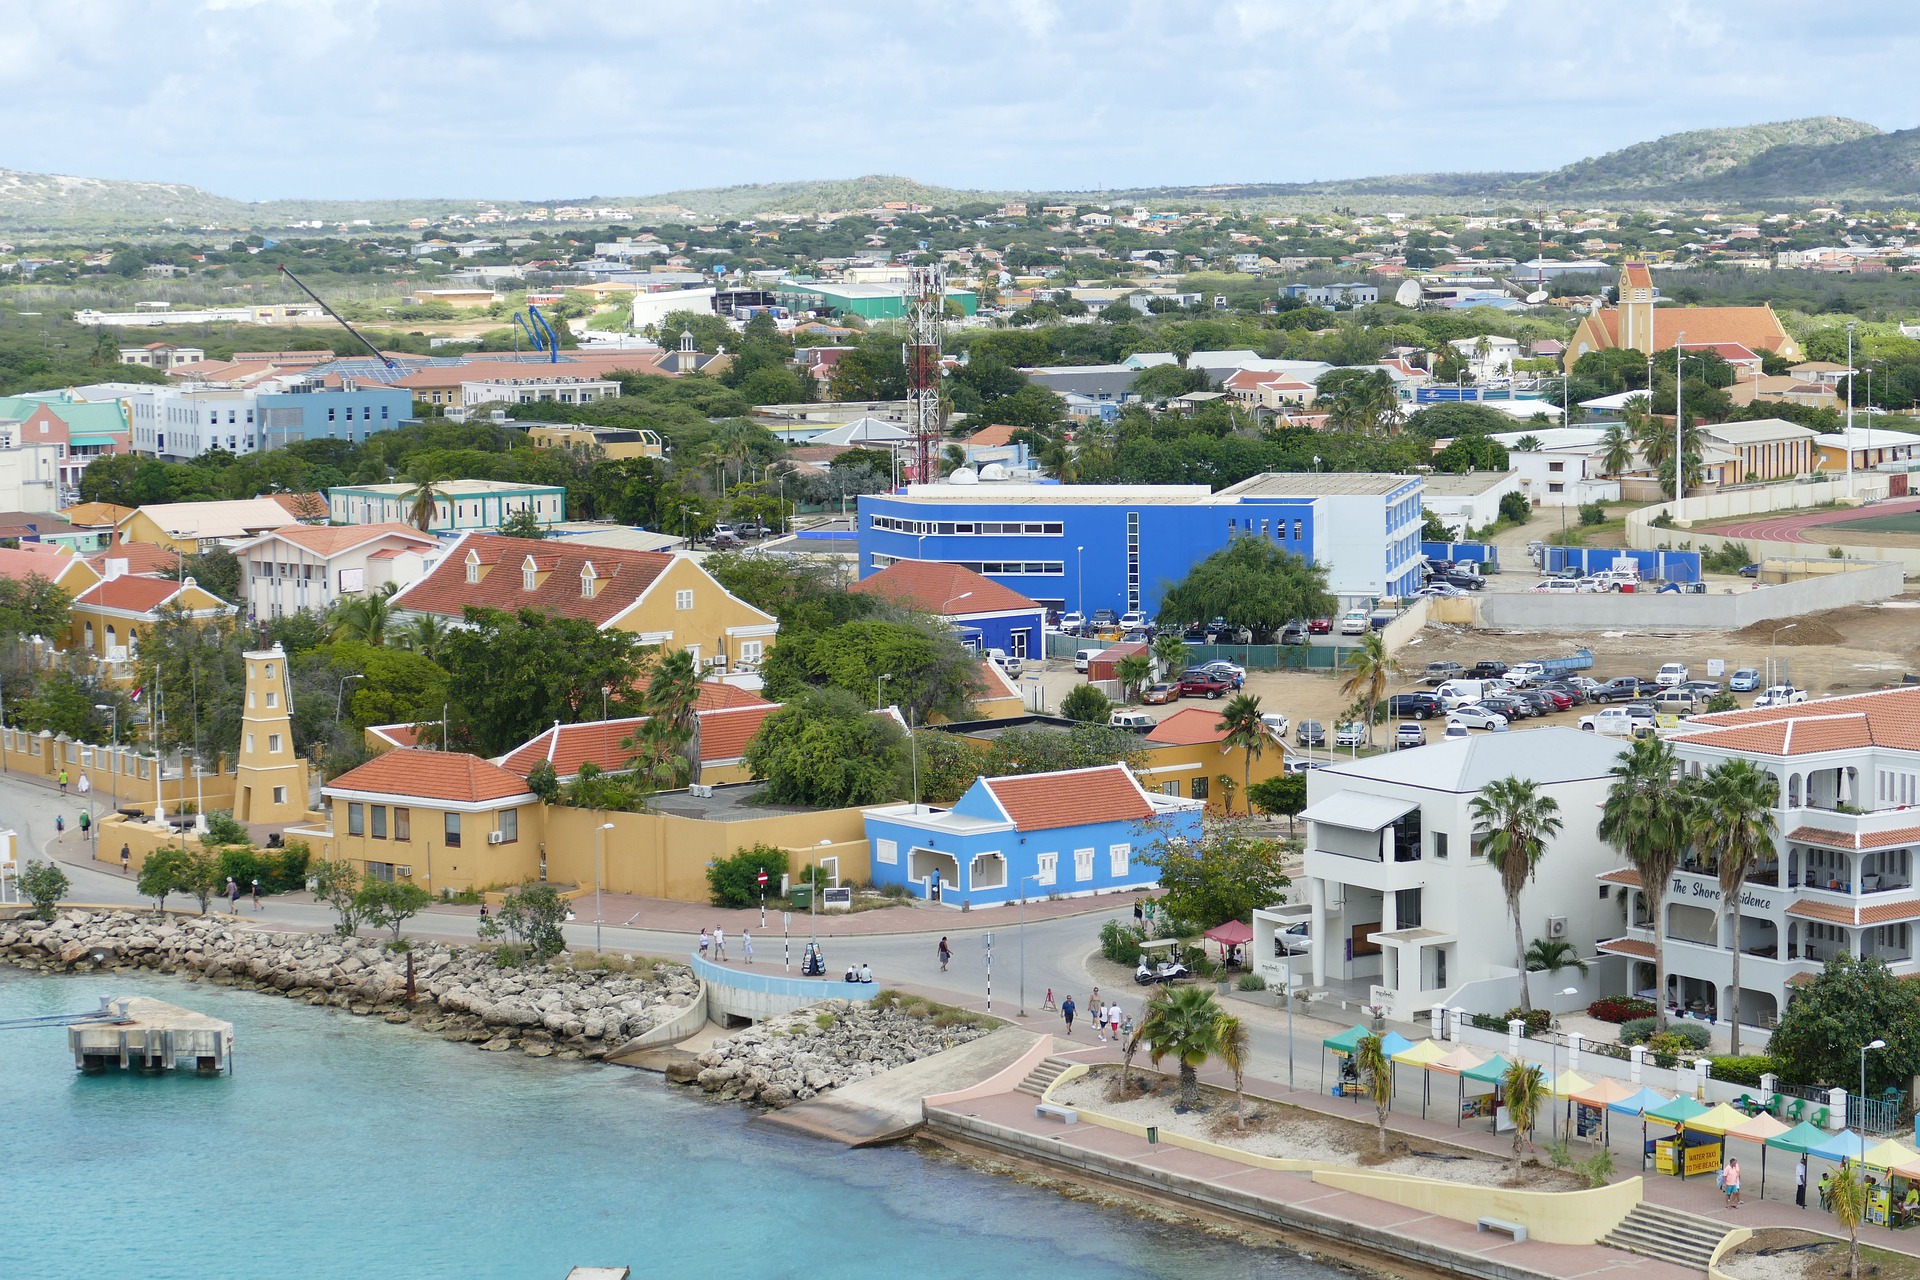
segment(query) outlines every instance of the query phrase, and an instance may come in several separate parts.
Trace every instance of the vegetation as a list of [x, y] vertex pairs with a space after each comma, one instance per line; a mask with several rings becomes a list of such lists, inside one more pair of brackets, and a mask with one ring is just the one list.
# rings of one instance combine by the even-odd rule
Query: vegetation
[[[1243, 765], [1242, 789], [1251, 789], [1251, 764], [1262, 756], [1269, 734], [1261, 716], [1260, 699], [1256, 695], [1238, 694], [1227, 702], [1215, 727], [1226, 732], [1222, 747], [1241, 750]], [[1249, 795], [1247, 812], [1250, 817], [1252, 800]], [[1226, 809], [1231, 816], [1230, 802]]]
[[1274, 633], [1290, 621], [1331, 614], [1337, 603], [1328, 590], [1325, 569], [1284, 550], [1269, 539], [1242, 537], [1197, 563], [1186, 577], [1163, 593], [1159, 616], [1164, 620], [1202, 622], [1219, 616], [1231, 625], [1248, 627], [1258, 635]]
[[502, 948], [503, 954], [542, 963], [566, 949], [562, 926], [568, 912], [567, 903], [552, 885], [528, 883], [509, 891], [499, 911], [481, 923], [481, 937], [491, 940], [504, 935], [512, 940], [512, 948]]
[[1542, 1106], [1551, 1106], [1550, 1083], [1539, 1064], [1517, 1059], [1510, 1063], [1502, 1079], [1502, 1091], [1508, 1113], [1515, 1125], [1512, 1147], [1512, 1175], [1518, 1178], [1523, 1137], [1530, 1144]]
[[876, 804], [904, 797], [910, 788], [910, 761], [905, 738], [895, 721], [874, 715], [852, 695], [837, 689], [804, 689], [788, 699], [781, 710], [769, 715], [746, 749], [746, 762], [754, 779], [768, 783], [764, 794], [770, 802], [828, 808]]
[[1545, 972], [1556, 975], [1561, 969], [1571, 967], [1583, 976], [1587, 975], [1590, 966], [1579, 956], [1578, 947], [1564, 939], [1535, 938], [1528, 946], [1526, 952], [1526, 966], [1529, 972]]
[[[717, 907], [748, 908], [761, 905], [768, 893], [777, 894], [789, 868], [789, 856], [786, 850], [763, 844], [739, 850], [727, 858], [715, 859], [706, 869], [712, 904]], [[768, 875], [768, 886], [763, 890], [757, 880], [761, 873]]]
[[1828, 1184], [1828, 1204], [1836, 1219], [1848, 1232], [1848, 1264], [1850, 1280], [1859, 1280], [1860, 1264], [1859, 1227], [1865, 1219], [1869, 1200], [1865, 1169], [1858, 1161], [1846, 1161], [1833, 1175]]
[[374, 927], [388, 929], [396, 946], [401, 940], [401, 931], [407, 920], [424, 910], [432, 899], [427, 890], [407, 880], [384, 880], [368, 878], [360, 886], [357, 902], [361, 918]]
[[1378, 1151], [1383, 1157], [1388, 1151], [1387, 1122], [1393, 1094], [1393, 1075], [1391, 1058], [1385, 1050], [1382, 1035], [1371, 1034], [1361, 1037], [1355, 1048], [1355, 1064], [1362, 1090], [1376, 1108]]
[[1866, 1054], [1867, 1093], [1874, 1096], [1889, 1087], [1905, 1088], [1920, 1070], [1920, 993], [1915, 984], [1894, 977], [1878, 957], [1856, 958], [1843, 948], [1786, 1004], [1767, 1047], [1786, 1081], [1858, 1088], [1859, 1047], [1882, 1038], [1888, 1047]]
[[512, 614], [469, 607], [465, 627], [454, 630], [445, 640], [442, 658], [451, 702], [449, 734], [454, 745], [484, 756], [500, 755], [558, 722], [565, 724], [599, 718], [604, 704], [607, 716], [633, 715], [641, 710], [633, 693], [643, 662], [656, 651], [630, 632], [596, 627], [590, 622], [527, 609]]
[[1208, 929], [1230, 920], [1250, 921], [1252, 911], [1282, 901], [1290, 880], [1281, 869], [1284, 856], [1281, 844], [1243, 822], [1212, 825], [1197, 841], [1161, 834], [1133, 856], [1158, 871], [1165, 909], [1176, 919], [1193, 921], [1200, 929]]
[[1702, 777], [1698, 803], [1692, 811], [1691, 833], [1704, 860], [1716, 869], [1720, 884], [1723, 917], [1729, 919], [1733, 940], [1728, 1017], [1731, 1053], [1738, 1057], [1740, 1050], [1740, 994], [1742, 897], [1747, 877], [1763, 856], [1773, 850], [1777, 826], [1772, 812], [1779, 799], [1779, 784], [1769, 772], [1750, 761], [1735, 759], [1714, 766]]
[[[1603, 802], [1598, 830], [1599, 837], [1616, 847], [1640, 876], [1643, 886], [1667, 886], [1688, 846], [1693, 791], [1676, 783], [1679, 765], [1670, 745], [1659, 738], [1637, 739], [1611, 771], [1614, 779]], [[1665, 993], [1665, 913], [1656, 903], [1651, 919], [1656, 993]], [[1657, 999], [1652, 1014], [1658, 1026], [1665, 1027], [1665, 1003]]]
[[1099, 689], [1091, 684], [1080, 684], [1071, 689], [1060, 702], [1060, 713], [1066, 718], [1085, 723], [1105, 725], [1113, 709], [1110, 699]]
[[1239, 1019], [1219, 1008], [1211, 991], [1199, 987], [1161, 988], [1148, 1003], [1140, 1023], [1140, 1037], [1148, 1050], [1150, 1061], [1157, 1067], [1165, 1057], [1173, 1057], [1178, 1065], [1181, 1109], [1191, 1109], [1199, 1104], [1198, 1067], [1217, 1057], [1239, 1077], [1245, 1058], [1245, 1030]]
[[1534, 877], [1548, 841], [1558, 835], [1562, 827], [1557, 800], [1540, 794], [1535, 783], [1512, 776], [1490, 782], [1470, 804], [1476, 837], [1490, 864], [1500, 873], [1501, 885], [1513, 923], [1521, 1010], [1531, 1012], [1526, 945], [1521, 921], [1520, 898], [1525, 885]]
[[1344, 695], [1356, 698], [1369, 734], [1380, 715], [1380, 709], [1392, 676], [1398, 673], [1399, 668], [1380, 631], [1370, 631], [1347, 657], [1339, 691]]
[[52, 921], [59, 901], [70, 889], [70, 880], [57, 864], [50, 861], [29, 860], [16, 877], [16, 885], [33, 907], [33, 914], [42, 921]]
[[1282, 773], [1263, 780], [1246, 788], [1249, 806], [1256, 806], [1264, 813], [1274, 816], [1285, 816], [1288, 820], [1290, 833], [1294, 828], [1295, 819], [1307, 804], [1306, 779], [1305, 774], [1286, 774]]
[[164, 911], [166, 898], [174, 893], [186, 890], [189, 875], [186, 852], [177, 845], [163, 845], [149, 853], [144, 860], [136, 882], [137, 889], [143, 895], [154, 899], [157, 911]]

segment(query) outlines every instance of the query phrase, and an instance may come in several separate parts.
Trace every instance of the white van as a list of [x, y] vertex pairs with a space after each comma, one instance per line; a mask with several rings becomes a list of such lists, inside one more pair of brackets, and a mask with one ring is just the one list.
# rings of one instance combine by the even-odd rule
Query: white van
[[1151, 732], [1156, 726], [1157, 722], [1153, 715], [1143, 710], [1117, 710], [1110, 713], [1109, 726], [1140, 733]]
[[1487, 682], [1475, 679], [1458, 679], [1444, 682], [1432, 691], [1440, 699], [1444, 710], [1451, 711], [1462, 705], [1478, 702], [1484, 695]]
[[1077, 672], [1084, 673], [1088, 672], [1090, 660], [1105, 651], [1104, 647], [1078, 648], [1074, 658], [1074, 668]]
[[1341, 635], [1365, 635], [1370, 629], [1369, 614], [1364, 610], [1348, 610], [1342, 617], [1338, 627]]

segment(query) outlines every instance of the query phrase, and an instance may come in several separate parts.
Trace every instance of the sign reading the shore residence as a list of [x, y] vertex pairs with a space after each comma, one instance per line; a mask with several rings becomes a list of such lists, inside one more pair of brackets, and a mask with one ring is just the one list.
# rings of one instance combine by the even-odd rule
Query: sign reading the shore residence
[[[1717, 881], [1706, 877], [1676, 873], [1669, 888], [1672, 897], [1691, 899], [1706, 904], [1718, 904], [1723, 897], [1723, 893]], [[1748, 886], [1743, 888], [1741, 895], [1741, 908], [1771, 913], [1774, 909], [1774, 901], [1770, 892]]]

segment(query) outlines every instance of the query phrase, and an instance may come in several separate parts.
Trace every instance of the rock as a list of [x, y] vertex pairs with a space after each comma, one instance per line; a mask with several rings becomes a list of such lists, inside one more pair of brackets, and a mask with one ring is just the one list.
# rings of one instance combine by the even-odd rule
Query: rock
[[487, 1040], [479, 1046], [482, 1050], [492, 1052], [501, 1052], [512, 1048], [514, 1044], [510, 1036], [500, 1035]]
[[384, 1021], [391, 1024], [405, 1024], [411, 1021], [411, 1015], [403, 1011], [394, 1011], [385, 1015]]
[[536, 1057], [544, 1057], [551, 1056], [556, 1052], [550, 1043], [529, 1042], [523, 1045], [523, 1051], [527, 1056]]

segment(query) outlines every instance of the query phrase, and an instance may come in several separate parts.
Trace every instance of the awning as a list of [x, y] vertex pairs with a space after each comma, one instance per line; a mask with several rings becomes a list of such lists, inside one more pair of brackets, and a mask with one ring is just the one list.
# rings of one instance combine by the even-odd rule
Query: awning
[[1460, 1073], [1463, 1079], [1495, 1085], [1502, 1081], [1509, 1068], [1510, 1064], [1504, 1056], [1497, 1054], [1485, 1062]]
[[113, 447], [117, 442], [113, 436], [72, 436], [69, 441], [70, 446], [77, 447]]
[[1643, 1114], [1645, 1119], [1679, 1127], [1708, 1113], [1709, 1109], [1688, 1095], [1680, 1095], [1658, 1106], [1647, 1108]]
[[1723, 1136], [1738, 1129], [1751, 1119], [1747, 1114], [1725, 1103], [1720, 1103], [1708, 1111], [1685, 1122], [1685, 1127], [1690, 1131]]
[[1447, 1049], [1430, 1039], [1426, 1039], [1406, 1050], [1394, 1055], [1394, 1061], [1399, 1064], [1423, 1068], [1429, 1067], [1436, 1061], [1443, 1059], [1447, 1056]]
[[1657, 1108], [1669, 1102], [1669, 1097], [1650, 1088], [1642, 1088], [1640, 1091], [1607, 1106], [1609, 1111], [1636, 1116], [1645, 1114], [1652, 1108]]
[[1418, 807], [1416, 802], [1347, 791], [1331, 796], [1303, 810], [1299, 816], [1304, 819], [1361, 831], [1377, 832]]
[[1894, 1140], [1889, 1139], [1863, 1153], [1860, 1162], [1868, 1167], [1889, 1170], [1906, 1165], [1920, 1158], [1920, 1154]]
[[1860, 1135], [1850, 1130], [1844, 1130], [1830, 1136], [1826, 1141], [1810, 1149], [1807, 1154], [1832, 1161], [1861, 1160], [1865, 1145]]
[[1342, 1054], [1353, 1054], [1360, 1039], [1372, 1033], [1368, 1027], [1357, 1024], [1347, 1030], [1324, 1040], [1323, 1048]]
[[1444, 1057], [1428, 1064], [1428, 1070], [1457, 1075], [1475, 1067], [1486, 1060], [1484, 1056], [1469, 1048], [1461, 1047], [1455, 1049]]
[[1765, 1140], [1766, 1147], [1786, 1150], [1796, 1153], [1811, 1153], [1829, 1140], [1830, 1134], [1808, 1122], [1802, 1122], [1789, 1130]]
[[1244, 945], [1252, 940], [1253, 933], [1250, 927], [1237, 920], [1230, 920], [1205, 932], [1205, 937], [1215, 942], [1230, 946]]
[[1610, 1078], [1604, 1078], [1584, 1090], [1573, 1091], [1570, 1095], [1573, 1101], [1592, 1108], [1606, 1108], [1625, 1099], [1633, 1097], [1635, 1093], [1630, 1087]]
[[1591, 1083], [1573, 1071], [1568, 1071], [1562, 1073], [1551, 1082], [1551, 1091], [1555, 1097], [1570, 1098], [1591, 1088]]
[[1735, 1128], [1728, 1130], [1725, 1136], [1742, 1140], [1765, 1144], [1769, 1143], [1772, 1139], [1788, 1132], [1789, 1126], [1762, 1111]]

